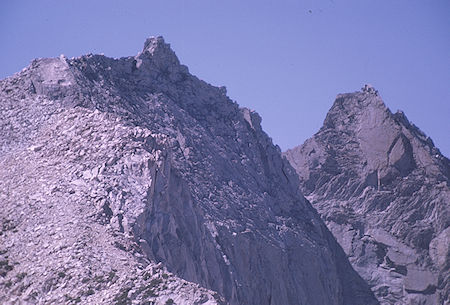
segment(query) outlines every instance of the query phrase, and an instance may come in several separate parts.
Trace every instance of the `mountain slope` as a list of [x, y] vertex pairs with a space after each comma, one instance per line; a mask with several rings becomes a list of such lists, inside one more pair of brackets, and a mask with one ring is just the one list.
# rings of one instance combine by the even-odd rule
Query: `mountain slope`
[[[116, 59], [93, 55], [70, 59], [64, 57], [35, 60], [30, 67], [0, 83], [1, 165], [2, 224], [4, 228], [13, 223], [14, 229], [6, 229], [1, 238], [4, 254], [14, 258], [15, 265], [7, 270], [2, 281], [2, 300], [57, 302], [79, 300], [84, 303], [139, 302], [146, 300], [161, 304], [172, 299], [177, 304], [216, 304], [223, 299], [231, 304], [377, 304], [367, 285], [351, 267], [344, 253], [316, 212], [298, 191], [298, 176], [261, 128], [261, 119], [255, 112], [240, 108], [226, 96], [225, 89], [213, 87], [191, 75], [160, 36], [146, 41], [143, 51], [136, 56]], [[104, 279], [113, 271], [117, 281], [97, 284], [99, 275]], [[16, 281], [22, 271], [27, 269], [27, 284]]]
[[441, 154], [430, 139], [407, 119], [402, 112], [393, 113], [386, 107], [375, 89], [366, 85], [361, 92], [339, 95], [328, 113], [320, 131], [302, 145], [283, 153], [299, 174], [301, 189], [321, 215], [347, 254], [353, 266], [370, 285], [382, 304], [441, 304], [449, 298], [449, 269], [450, 210], [449, 206], [450, 196], [449, 186], [450, 170], [449, 160]]

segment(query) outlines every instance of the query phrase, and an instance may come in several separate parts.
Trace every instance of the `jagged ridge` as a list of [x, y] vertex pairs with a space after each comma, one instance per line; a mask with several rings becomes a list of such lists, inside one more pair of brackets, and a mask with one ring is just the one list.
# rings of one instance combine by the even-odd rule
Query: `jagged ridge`
[[[97, 227], [98, 222], [110, 230], [105, 241], [118, 242], [124, 261], [120, 270], [120, 281], [128, 291], [117, 291], [117, 286], [100, 287], [79, 296], [83, 302], [111, 302], [113, 291], [118, 297], [139, 302], [145, 299], [160, 302], [171, 296], [178, 304], [216, 302], [221, 298], [192, 284], [186, 293], [178, 295], [176, 282], [169, 290], [162, 277], [158, 290], [148, 291], [131, 267], [129, 273], [123, 266], [133, 266], [138, 269], [160, 262], [176, 277], [185, 279], [217, 292], [232, 304], [377, 304], [367, 286], [350, 266], [343, 252], [314, 210], [298, 191], [298, 181], [294, 171], [260, 127], [261, 119], [255, 112], [240, 108], [226, 96], [224, 88], [215, 88], [189, 74], [163, 39], [159, 37], [147, 40], [143, 51], [136, 56], [116, 59], [93, 55], [70, 59], [63, 57], [37, 60], [22, 72], [1, 82], [2, 146], [3, 188], [11, 200], [6, 201], [3, 217], [17, 223], [17, 233], [9, 232], [2, 237], [2, 245], [14, 239], [16, 245], [5, 248], [21, 266], [33, 262], [46, 265], [40, 254], [31, 259], [18, 253], [33, 235], [23, 234], [31, 224], [42, 226], [41, 214], [70, 205], [79, 209], [81, 223], [98, 235], [105, 236]], [[73, 282], [57, 280], [57, 269], [44, 275], [38, 272], [32, 278], [51, 282], [45, 287], [36, 282], [29, 286], [26, 293], [15, 288], [5, 289], [4, 300], [16, 295], [19, 300], [62, 302], [60, 296], [67, 292], [80, 294], [80, 287], [85, 287], [81, 273], [90, 274], [97, 265], [109, 266], [115, 256], [101, 256], [97, 262], [76, 267], [75, 258], [68, 259]], [[56, 190], [39, 191], [37, 198], [24, 199], [39, 188], [37, 183], [27, 183], [23, 189], [15, 188], [16, 177], [9, 174], [18, 165], [15, 155], [32, 163], [22, 163], [26, 173], [52, 172], [41, 179], [45, 185], [57, 185]], [[22, 200], [25, 207], [44, 205], [49, 209], [35, 210], [33, 218], [16, 215], [16, 202]], [[101, 253], [104, 245], [91, 236], [88, 246]], [[59, 265], [62, 259], [56, 252], [46, 253]], [[83, 240], [83, 233], [72, 228], [74, 237]], [[89, 249], [78, 254], [83, 258], [91, 256]], [[16, 271], [11, 271], [5, 276], [8, 281]], [[61, 293], [53, 295], [46, 292], [56, 289]], [[22, 181], [32, 181], [25, 174]], [[25, 239], [15, 241], [17, 234]], [[45, 239], [53, 247], [55, 241]]]

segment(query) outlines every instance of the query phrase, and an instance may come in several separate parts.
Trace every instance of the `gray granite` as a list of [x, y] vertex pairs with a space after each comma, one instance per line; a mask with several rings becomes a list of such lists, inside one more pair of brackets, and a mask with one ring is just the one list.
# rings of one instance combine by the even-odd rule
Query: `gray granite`
[[434, 145], [431, 139], [408, 120], [403, 112], [392, 113], [385, 105], [378, 93], [371, 85], [365, 85], [361, 92], [338, 95], [319, 132], [303, 144], [284, 153], [299, 175], [301, 189], [320, 214], [343, 248], [353, 266], [370, 285], [381, 304], [449, 304], [449, 256], [450, 192], [449, 188], [450, 162]]
[[[143, 51], [136, 56], [114, 59], [99, 55], [90, 55], [73, 58], [38, 59], [22, 71], [0, 82], [0, 197], [2, 201], [1, 219], [4, 230], [0, 238], [1, 251], [12, 265], [0, 279], [0, 302], [111, 304], [169, 304], [171, 299], [177, 304], [309, 304], [363, 305], [378, 304], [368, 286], [352, 268], [344, 252], [317, 213], [299, 191], [297, 174], [261, 127], [261, 117], [252, 110], [241, 108], [227, 97], [225, 88], [216, 88], [192, 76], [161, 37], [147, 39]], [[16, 280], [23, 271], [26, 282]]]

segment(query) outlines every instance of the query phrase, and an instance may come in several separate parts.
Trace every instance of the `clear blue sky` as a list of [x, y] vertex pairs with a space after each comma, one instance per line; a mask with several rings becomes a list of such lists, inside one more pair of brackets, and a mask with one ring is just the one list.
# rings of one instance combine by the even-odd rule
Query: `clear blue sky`
[[163, 35], [176, 52], [182, 63], [187, 65], [192, 73], [214, 85], [225, 85], [231, 98], [241, 105], [257, 110], [262, 116], [264, 129], [283, 150], [300, 144], [318, 130], [337, 93], [357, 91], [365, 83], [372, 83], [378, 90], [391, 111], [404, 110], [409, 119], [431, 137], [446, 156], [450, 156], [450, 0], [334, 0], [274, 1], [227, 0], [93, 1], [62, 1], [58, 0], [28, 1], [0, 1], [0, 79], [11, 75], [29, 64], [35, 57], [53, 57], [63, 54], [69, 57], [90, 53], [101, 53], [114, 57], [133, 55], [142, 49], [146, 36]]

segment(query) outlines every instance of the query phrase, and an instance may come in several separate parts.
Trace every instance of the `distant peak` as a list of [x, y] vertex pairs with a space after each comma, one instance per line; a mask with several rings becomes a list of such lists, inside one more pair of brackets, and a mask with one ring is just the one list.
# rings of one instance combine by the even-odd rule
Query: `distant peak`
[[322, 128], [329, 128], [343, 130], [351, 130], [356, 129], [362, 126], [367, 126], [371, 124], [379, 126], [384, 122], [386, 117], [392, 115], [375, 88], [368, 84], [363, 87], [361, 91], [350, 93], [338, 94], [338, 95], [333, 105], [327, 114]]

